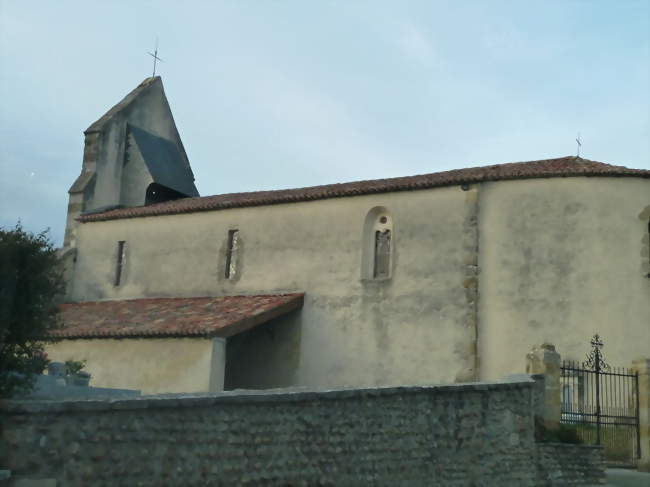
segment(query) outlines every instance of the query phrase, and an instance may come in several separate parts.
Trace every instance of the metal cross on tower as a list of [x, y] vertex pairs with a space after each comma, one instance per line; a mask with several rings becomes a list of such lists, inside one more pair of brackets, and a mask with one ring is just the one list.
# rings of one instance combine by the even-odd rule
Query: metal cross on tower
[[154, 58], [153, 69], [153, 73], [152, 77], [155, 77], [156, 71], [156, 65], [157, 61], [164, 61], [160, 58], [159, 58], [157, 54], [158, 50], [158, 39], [156, 39], [156, 45], [154, 53], [148, 52], [148, 54]]

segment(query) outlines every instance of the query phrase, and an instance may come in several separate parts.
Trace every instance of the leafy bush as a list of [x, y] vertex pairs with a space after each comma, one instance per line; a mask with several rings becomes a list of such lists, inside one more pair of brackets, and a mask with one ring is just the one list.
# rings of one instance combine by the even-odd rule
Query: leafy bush
[[36, 235], [24, 230], [19, 222], [13, 229], [0, 228], [0, 397], [9, 397], [17, 392], [29, 390], [33, 387], [36, 375], [41, 373], [48, 363], [48, 358], [44, 351], [44, 342], [52, 340], [48, 336], [48, 332], [59, 327], [58, 310], [57, 302], [63, 291], [62, 269], [54, 247], [46, 231]]
[[70, 359], [65, 362], [66, 372], [67, 375], [77, 375], [84, 368], [86, 364], [86, 360], [77, 361]]

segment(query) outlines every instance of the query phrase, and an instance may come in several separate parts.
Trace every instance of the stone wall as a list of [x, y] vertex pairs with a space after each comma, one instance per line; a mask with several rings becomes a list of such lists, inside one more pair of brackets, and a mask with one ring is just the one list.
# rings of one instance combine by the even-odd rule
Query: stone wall
[[[483, 383], [444, 386], [404, 387], [326, 391], [236, 391], [207, 396], [168, 396], [116, 401], [41, 402], [0, 401], [2, 424], [0, 440], [0, 468], [10, 469], [15, 477], [56, 479], [59, 487], [88, 486], [134, 486], [273, 485], [346, 486], [377, 485], [514, 486], [521, 487], [541, 485], [537, 465], [538, 447], [534, 440], [533, 399], [533, 380], [487, 384]], [[543, 446], [546, 471], [554, 473], [557, 465], [552, 464], [553, 451]]]
[[3, 422], [0, 464], [17, 475], [58, 479], [60, 486], [92, 486], [234, 485], [431, 485], [432, 481], [448, 486], [481, 485], [488, 477], [498, 485], [535, 486], [533, 423], [530, 406], [532, 382], [430, 387], [410, 387], [311, 392], [226, 393], [207, 397], [159, 398], [105, 402], [94, 401], [45, 403], [9, 402], [2, 403]]
[[602, 446], [581, 445], [558, 443], [539, 443], [538, 448], [538, 470], [540, 478], [540, 486], [549, 487], [595, 485], [606, 483], [604, 451]]

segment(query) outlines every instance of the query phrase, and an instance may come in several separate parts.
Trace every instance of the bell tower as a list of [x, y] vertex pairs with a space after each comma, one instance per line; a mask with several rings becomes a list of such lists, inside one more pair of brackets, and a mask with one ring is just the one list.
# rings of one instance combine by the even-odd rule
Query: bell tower
[[81, 214], [100, 212], [116, 208], [155, 204], [175, 199], [200, 196], [194, 184], [194, 176], [171, 112], [160, 77], [151, 77], [146, 79], [84, 132], [85, 142], [81, 173], [70, 188], [64, 244], [60, 254], [63, 262], [66, 281], [70, 283], [76, 260], [78, 218]]
[[148, 77], [122, 100], [86, 129], [84, 153], [81, 173], [69, 190], [69, 202], [63, 252], [76, 247], [77, 218], [83, 213], [98, 212], [116, 208], [158, 203], [173, 199], [200, 196], [194, 184], [194, 177], [164, 91], [161, 77]]

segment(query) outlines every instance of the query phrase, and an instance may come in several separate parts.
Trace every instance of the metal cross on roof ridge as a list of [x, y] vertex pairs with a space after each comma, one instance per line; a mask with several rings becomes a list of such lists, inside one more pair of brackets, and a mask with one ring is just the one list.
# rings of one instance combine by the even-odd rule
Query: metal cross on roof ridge
[[154, 53], [148, 52], [148, 54], [154, 58], [153, 71], [152, 77], [155, 77], [156, 69], [156, 65], [157, 61], [159, 61], [163, 62], [163, 60], [162, 59], [158, 57], [157, 52], [158, 54], [158, 39], [156, 39], [156, 42], [155, 49]]

